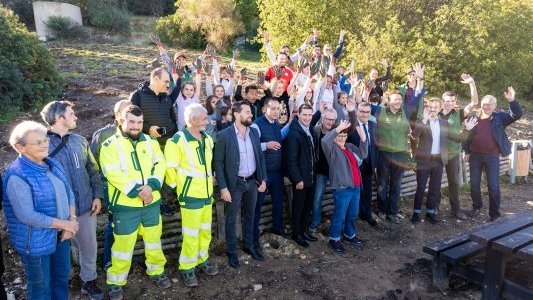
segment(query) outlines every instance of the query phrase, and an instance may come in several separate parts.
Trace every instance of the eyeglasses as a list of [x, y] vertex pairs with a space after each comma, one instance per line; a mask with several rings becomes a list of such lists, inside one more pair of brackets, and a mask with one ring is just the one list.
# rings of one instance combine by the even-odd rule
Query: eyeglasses
[[31, 145], [39, 147], [44, 145], [48, 145], [50, 142], [50, 138], [46, 138], [42, 140], [37, 140], [36, 142], [32, 143], [26, 143], [27, 145]]
[[363, 111], [359, 110], [360, 113], [363, 114], [369, 114], [372, 112], [370, 111]]
[[336, 120], [337, 119], [324, 118], [325, 121], [331, 122], [335, 122]]
[[347, 138], [347, 134], [345, 133], [343, 134], [338, 134], [337, 137], [343, 138]]

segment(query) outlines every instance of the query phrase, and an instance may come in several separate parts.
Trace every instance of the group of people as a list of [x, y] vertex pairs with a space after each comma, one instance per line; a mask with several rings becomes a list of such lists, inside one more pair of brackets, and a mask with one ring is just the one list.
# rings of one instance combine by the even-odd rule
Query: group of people
[[[212, 233], [212, 210], [217, 188], [225, 205], [225, 235], [229, 267], [240, 267], [236, 229], [238, 214], [242, 213], [243, 251], [256, 260], [265, 260], [259, 238], [261, 233], [259, 225], [265, 196], [270, 193], [272, 201], [272, 233], [292, 239], [298, 245], [305, 248], [317, 240], [314, 234], [321, 222], [322, 199], [328, 183], [333, 192], [334, 209], [329, 230], [329, 245], [335, 253], [344, 254], [346, 245], [361, 246], [365, 243], [356, 232], [356, 219], [363, 219], [373, 226], [377, 224], [372, 211], [372, 184], [377, 183], [378, 208], [375, 215], [394, 224], [399, 224], [398, 209], [402, 176], [406, 169], [416, 169], [417, 186], [411, 222], [420, 223], [425, 188], [429, 180], [425, 219], [437, 224], [442, 175], [446, 169], [451, 209], [454, 218], [467, 219], [459, 204], [460, 157], [463, 152], [470, 165], [472, 208], [467, 215], [478, 216], [482, 206], [480, 186], [482, 170], [487, 172], [491, 221], [499, 217], [499, 156], [510, 155], [510, 144], [504, 129], [522, 116], [512, 86], [504, 93], [510, 112], [496, 111], [496, 97], [488, 95], [481, 98], [481, 109], [477, 112], [478, 97], [473, 77], [463, 73], [462, 82], [470, 86], [471, 103], [458, 109], [456, 92], [447, 91], [439, 98], [424, 99], [424, 66], [418, 62], [408, 69], [406, 83], [395, 90], [387, 89], [391, 68], [385, 59], [386, 76], [381, 77], [375, 68], [365, 81], [361, 72], [354, 72], [353, 64], [347, 69], [337, 64], [344, 45], [344, 30], [340, 34], [336, 51], [329, 45], [320, 46], [316, 30], [293, 55], [286, 45], [275, 55], [266, 32], [263, 36], [272, 66], [265, 72], [258, 72], [255, 82], [248, 82], [246, 69], [241, 69], [236, 81], [235, 71], [239, 53], [234, 51], [231, 63], [221, 67], [213, 47], [209, 47], [189, 66], [185, 54], [177, 53], [172, 61], [158, 40], [157, 44], [164, 67], [156, 68], [128, 100], [122, 100], [114, 105], [114, 122], [95, 132], [91, 142], [73, 132], [78, 122], [72, 102], [55, 100], [43, 108], [41, 115], [47, 127], [35, 121], [23, 121], [12, 130], [9, 142], [19, 155], [3, 175], [3, 202], [11, 243], [20, 255], [26, 273], [28, 299], [67, 299], [70, 267], [70, 239], [76, 239], [80, 261], [81, 292], [93, 299], [103, 299], [104, 293], [97, 283], [96, 216], [105, 205], [110, 214], [105, 231], [103, 260], [107, 274], [107, 290], [111, 299], [122, 299], [138, 235], [144, 240], [146, 274], [158, 287], [169, 288], [172, 284], [165, 272], [166, 259], [161, 243], [163, 214], [173, 213], [161, 208], [174, 192], [180, 208], [183, 240], [179, 257], [179, 270], [184, 284], [189, 287], [198, 286], [197, 271], [213, 276], [220, 270], [208, 257]], [[292, 183], [291, 232], [287, 232], [284, 222], [285, 176]], [[202, 91], [202, 77], [205, 73], [205, 96]]]

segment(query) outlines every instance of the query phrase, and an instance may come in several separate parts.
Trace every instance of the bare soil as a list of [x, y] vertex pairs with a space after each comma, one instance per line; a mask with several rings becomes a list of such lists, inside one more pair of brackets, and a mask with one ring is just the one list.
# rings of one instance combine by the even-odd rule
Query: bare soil
[[[479, 217], [465, 221], [458, 221], [450, 217], [448, 200], [444, 191], [439, 217], [443, 220], [435, 226], [425, 221], [414, 227], [409, 221], [412, 204], [412, 197], [401, 199], [400, 212], [404, 219], [397, 225], [382, 221], [375, 228], [362, 221], [357, 222], [358, 236], [366, 242], [362, 248], [347, 247], [347, 252], [343, 255], [334, 254], [327, 245], [327, 221], [320, 229], [320, 240], [307, 249], [301, 249], [288, 240], [267, 234], [261, 237], [268, 260], [258, 263], [241, 252], [241, 268], [234, 270], [227, 265], [224, 242], [213, 240], [211, 258], [220, 268], [221, 274], [209, 278], [203, 274], [198, 274], [200, 286], [196, 288], [186, 288], [181, 282], [178, 270], [178, 250], [166, 251], [168, 261], [166, 269], [173, 282], [171, 290], [161, 290], [146, 278], [142, 257], [137, 257], [133, 262], [128, 283], [125, 288], [125, 299], [476, 299], [480, 298], [480, 288], [458, 278], [454, 280], [450, 291], [440, 291], [431, 284], [431, 257], [422, 252], [422, 246], [438, 239], [468, 230], [488, 221], [487, 204]], [[157, 55], [153, 46], [126, 44], [108, 44], [50, 43], [49, 47], [56, 58], [60, 70], [66, 77], [68, 83], [62, 98], [76, 103], [75, 111], [79, 119], [76, 132], [90, 139], [93, 132], [111, 122], [112, 108], [116, 101], [127, 98], [142, 80], [147, 78], [152, 67], [150, 63]], [[533, 183], [525, 182], [515, 185], [509, 185], [507, 175], [501, 178], [502, 197], [501, 212], [505, 215], [533, 209]], [[6, 270], [4, 280], [9, 291], [15, 294], [18, 299], [24, 299], [25, 285], [22, 266], [18, 256], [9, 243], [6, 235], [5, 222], [1, 222], [1, 232]], [[21, 120], [41, 120], [36, 112], [28, 112], [9, 122], [0, 126], [0, 170], [4, 170], [16, 155], [7, 143], [10, 131]], [[512, 138], [532, 138], [531, 113], [526, 112], [524, 118], [512, 125], [508, 132]], [[78, 294], [81, 285], [77, 267], [73, 267], [70, 296], [74, 299], [87, 298]], [[469, 193], [465, 189], [460, 196], [463, 210], [469, 209], [471, 204]], [[509, 277], [524, 281], [524, 276], [511, 267], [508, 271]], [[100, 284], [105, 285], [105, 273], [99, 265]], [[527, 274], [533, 274], [533, 266], [526, 265]], [[191, 60], [195, 52], [187, 52]], [[485, 190], [484, 196], [485, 204], [488, 196]]]

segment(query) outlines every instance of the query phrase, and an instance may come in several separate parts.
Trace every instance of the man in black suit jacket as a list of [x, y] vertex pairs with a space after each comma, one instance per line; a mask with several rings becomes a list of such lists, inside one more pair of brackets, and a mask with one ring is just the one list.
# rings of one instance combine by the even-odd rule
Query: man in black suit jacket
[[441, 183], [444, 165], [448, 162], [448, 136], [449, 130], [447, 120], [439, 118], [439, 114], [441, 107], [441, 100], [438, 98], [432, 98], [428, 101], [428, 105], [424, 110], [423, 119], [416, 121], [413, 129], [412, 136], [418, 139], [418, 145], [415, 151], [415, 156], [417, 164], [416, 174], [417, 182], [417, 188], [414, 201], [414, 212], [411, 219], [412, 223], [416, 224], [420, 222], [420, 216], [424, 193], [428, 178], [429, 184], [427, 197], [426, 214], [426, 219], [433, 224], [438, 222], [435, 212], [436, 206], [440, 202], [441, 192]]
[[284, 142], [283, 149], [283, 156], [286, 161], [288, 176], [292, 184], [293, 197], [291, 218], [293, 231], [293, 239], [299, 245], [303, 247], [309, 247], [308, 241], [316, 241], [316, 238], [306, 232], [313, 203], [315, 178], [316, 150], [318, 141], [315, 133], [311, 125], [313, 117], [313, 110], [311, 106], [304, 104], [299, 107], [298, 112], [300, 116], [291, 123], [289, 132]]
[[[363, 102], [358, 105], [356, 116], [357, 116], [357, 123], [365, 132], [368, 145], [368, 156], [361, 162], [360, 169], [362, 180], [362, 186], [359, 205], [359, 212], [360, 218], [367, 221], [370, 225], [374, 226], [378, 224], [373, 218], [371, 209], [372, 199], [372, 184], [378, 160], [378, 153], [375, 144], [376, 123], [368, 121], [371, 115], [371, 105], [367, 102]], [[347, 143], [351, 143], [359, 147], [360, 143], [360, 138], [357, 132], [355, 131], [348, 136]]]
[[254, 214], [257, 197], [257, 192], [265, 192], [267, 176], [264, 156], [261, 150], [258, 132], [254, 128], [250, 128], [252, 121], [252, 114], [250, 106], [244, 102], [236, 102], [232, 107], [232, 112], [235, 124], [219, 132], [213, 158], [213, 162], [221, 197], [226, 202], [225, 209], [225, 233], [228, 252], [228, 262], [231, 267], [236, 268], [240, 266], [237, 255], [236, 221], [240, 206], [242, 201], [243, 219], [243, 228], [244, 246], [243, 251], [251, 255], [254, 260], [264, 260], [263, 256], [253, 248], [253, 230]]

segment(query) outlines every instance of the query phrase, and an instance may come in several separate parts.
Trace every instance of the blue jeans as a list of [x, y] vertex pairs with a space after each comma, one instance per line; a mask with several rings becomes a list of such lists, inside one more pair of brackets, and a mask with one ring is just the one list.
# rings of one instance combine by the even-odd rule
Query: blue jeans
[[336, 189], [333, 193], [334, 201], [334, 212], [332, 217], [329, 235], [329, 239], [337, 241], [340, 240], [341, 233], [344, 233], [344, 236], [348, 238], [352, 238], [356, 236], [355, 222], [358, 216], [360, 193], [360, 186], [357, 187]]
[[310, 231], [315, 231], [319, 225], [321, 221], [322, 200], [324, 193], [326, 189], [327, 182], [329, 178], [327, 175], [317, 174], [316, 177], [315, 190], [313, 202], [311, 223], [310, 227]]
[[267, 191], [261, 193], [262, 192], [258, 192], [257, 201], [255, 208], [254, 223], [254, 244], [258, 246], [260, 232], [259, 227], [259, 223], [261, 216], [261, 210], [268, 190], [271, 194], [272, 203], [272, 207], [273, 229], [281, 233], [283, 229], [283, 211], [284, 189], [284, 179], [282, 174], [278, 171], [267, 171]]
[[21, 255], [21, 260], [24, 266], [27, 283], [28, 299], [33, 300], [46, 300], [55, 299], [60, 300], [69, 299], [69, 289], [68, 280], [71, 267], [70, 262], [70, 240], [57, 243], [56, 252], [50, 255], [38, 256]]
[[483, 206], [481, 194], [481, 182], [483, 168], [487, 176], [487, 180], [489, 196], [489, 217], [496, 217], [500, 216], [499, 210], [500, 202], [499, 173], [499, 156], [475, 154], [471, 154], [469, 159], [470, 175], [470, 183], [471, 185], [470, 190], [473, 203], [473, 209], [479, 209]]

